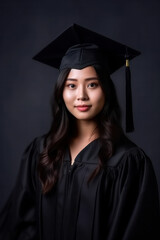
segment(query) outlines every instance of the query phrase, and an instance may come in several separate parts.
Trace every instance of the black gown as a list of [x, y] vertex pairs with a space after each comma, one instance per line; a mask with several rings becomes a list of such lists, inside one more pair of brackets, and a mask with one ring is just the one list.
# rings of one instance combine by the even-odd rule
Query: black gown
[[97, 165], [98, 159], [98, 153], [100, 146], [100, 142], [98, 138], [85, 147], [77, 156], [73, 165], [70, 165], [70, 157], [69, 150], [66, 150], [61, 176], [57, 184], [49, 194], [41, 195], [41, 187], [37, 176], [36, 167], [43, 139], [44, 138], [36, 138], [29, 146], [24, 153], [15, 187], [6, 205], [1, 213], [0, 224], [0, 240], [140, 240], [160, 240], [160, 214], [159, 205], [158, 188], [155, 175], [151, 161], [141, 149], [130, 142], [118, 147], [116, 152], [112, 158], [108, 161], [106, 167], [100, 171], [98, 175], [92, 180], [88, 182], [89, 177]]

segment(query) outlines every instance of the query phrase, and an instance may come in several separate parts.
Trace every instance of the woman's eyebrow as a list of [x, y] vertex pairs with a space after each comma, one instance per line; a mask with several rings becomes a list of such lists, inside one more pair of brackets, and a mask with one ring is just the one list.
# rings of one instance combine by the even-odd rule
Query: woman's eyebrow
[[71, 78], [67, 78], [66, 81], [77, 81], [77, 79]]
[[97, 77], [90, 77], [85, 79], [86, 81], [95, 80], [99, 80], [99, 78]]

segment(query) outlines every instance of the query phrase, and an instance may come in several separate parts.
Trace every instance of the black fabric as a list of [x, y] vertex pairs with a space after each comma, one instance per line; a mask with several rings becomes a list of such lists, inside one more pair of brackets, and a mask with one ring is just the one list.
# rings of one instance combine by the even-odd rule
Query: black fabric
[[125, 90], [126, 94], [126, 117], [125, 115], [126, 119], [126, 132], [130, 132], [134, 131], [133, 114], [132, 103], [132, 99], [131, 82], [131, 76], [130, 67], [128, 66], [126, 66], [126, 92]]
[[68, 49], [66, 53], [62, 59], [60, 67], [60, 71], [66, 68], [69, 69], [82, 69], [88, 66], [98, 65], [103, 66], [106, 70], [106, 72], [108, 68], [108, 72], [109, 74], [109, 69], [107, 63], [107, 57], [105, 56], [97, 45], [90, 43], [86, 43], [82, 44], [79, 44], [75, 45]]
[[98, 138], [85, 147], [77, 156], [73, 165], [70, 165], [70, 154], [67, 148], [59, 182], [51, 192], [42, 196], [39, 181], [36, 172], [36, 167], [39, 156], [40, 148], [43, 138], [36, 138], [30, 145], [24, 153], [16, 185], [6, 206], [1, 214], [0, 225], [0, 239], [7, 240], [133, 240], [152, 239], [156, 240], [160, 239], [160, 218], [158, 192], [157, 183], [151, 161], [142, 150], [130, 142], [128, 142], [118, 147], [116, 153], [108, 162], [105, 168], [89, 183], [88, 178], [97, 165], [98, 157], [97, 155], [100, 147], [100, 142]]
[[68, 49], [74, 46], [74, 45], [81, 44], [91, 43], [97, 45], [108, 59], [108, 63], [109, 73], [111, 74], [117, 70], [125, 64], [126, 49], [127, 47], [127, 53], [130, 60], [139, 55], [140, 55], [140, 52], [125, 45], [115, 41], [91, 30], [81, 26], [77, 24], [73, 24], [73, 25], [66, 29], [56, 38], [50, 43], [46, 46], [37, 54], [33, 57], [33, 59], [40, 62], [59, 69], [61, 64], [62, 59], [66, 53]]
[[37, 176], [36, 175], [36, 164], [39, 154], [37, 145], [39, 145], [38, 139], [36, 139], [27, 147], [22, 157], [21, 163], [20, 167], [19, 172], [15, 186], [6, 204], [2, 210], [0, 214], [0, 240], [22, 240], [20, 239], [27, 240], [38, 240], [38, 227], [37, 223], [39, 212], [36, 208], [37, 204], [36, 190], [40, 189], [36, 183]]

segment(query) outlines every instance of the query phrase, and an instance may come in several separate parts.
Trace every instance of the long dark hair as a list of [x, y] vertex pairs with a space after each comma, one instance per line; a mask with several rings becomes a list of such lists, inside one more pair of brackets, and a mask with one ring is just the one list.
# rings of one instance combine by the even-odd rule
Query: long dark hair
[[[65, 81], [71, 69], [65, 69], [60, 72], [54, 91], [52, 102], [52, 107], [53, 121], [50, 129], [45, 138], [45, 147], [42, 153], [41, 152], [38, 168], [39, 175], [42, 186], [43, 193], [49, 192], [57, 182], [62, 164], [64, 156], [65, 149], [69, 140], [69, 138], [74, 121], [74, 117], [69, 113], [64, 103], [62, 95]], [[91, 180], [98, 173], [101, 168], [105, 166], [107, 160], [114, 154], [114, 150], [116, 145], [123, 133], [121, 126], [121, 113], [119, 105], [117, 99], [115, 88], [110, 76], [107, 71], [103, 68], [99, 66], [94, 66], [99, 78], [102, 89], [105, 95], [105, 103], [103, 109], [97, 117], [98, 126], [100, 134], [101, 147], [99, 153], [99, 163], [97, 167], [90, 177]]]

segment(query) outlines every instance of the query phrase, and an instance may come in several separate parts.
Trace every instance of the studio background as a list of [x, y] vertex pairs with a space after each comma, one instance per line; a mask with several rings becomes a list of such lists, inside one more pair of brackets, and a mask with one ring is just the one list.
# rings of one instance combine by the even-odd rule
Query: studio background
[[[0, 165], [0, 187], [1, 191], [0, 204], [0, 208], [4, 204], [10, 193], [14, 185], [23, 151], [34, 138], [47, 132], [50, 126], [51, 118], [50, 101], [58, 71], [50, 67], [32, 60], [32, 57], [68, 27], [76, 23], [129, 46], [141, 51], [141, 55], [131, 61], [133, 106], [135, 131], [127, 135], [142, 148], [151, 159], [154, 167], [160, 192], [160, 106], [160, 67], [159, 63], [160, 49], [159, 42], [160, 44], [160, 0], [147, 1], [137, 0], [114, 0], [100, 0], [96, 1], [92, 0], [41, 1], [29, 0], [25, 1], [15, 0], [1, 0], [0, 5], [0, 100], [1, 107], [0, 110], [0, 146], [1, 150]], [[123, 115], [125, 114], [125, 69], [122, 68], [111, 76], [115, 84]], [[125, 125], [123, 117], [123, 126]]]

